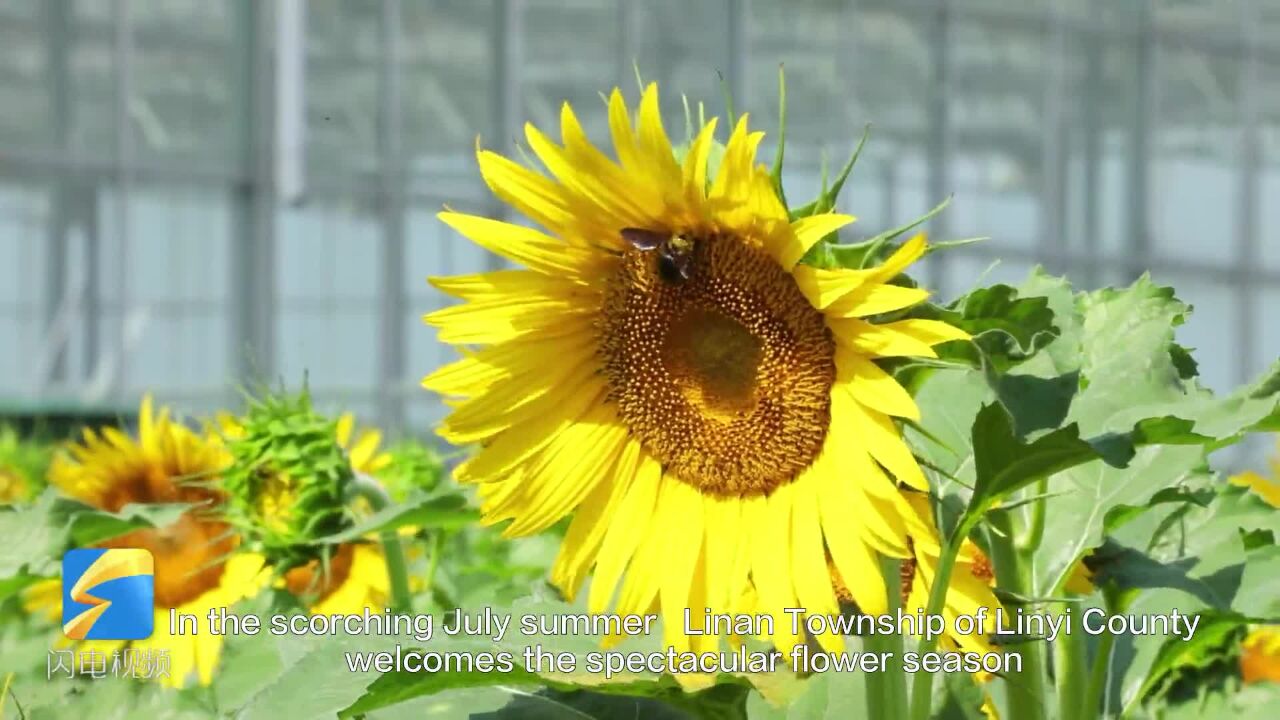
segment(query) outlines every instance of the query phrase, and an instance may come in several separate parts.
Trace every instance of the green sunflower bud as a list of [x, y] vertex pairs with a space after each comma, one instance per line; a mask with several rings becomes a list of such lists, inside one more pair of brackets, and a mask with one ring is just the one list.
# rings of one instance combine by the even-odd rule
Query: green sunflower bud
[[407, 440], [398, 443], [389, 449], [391, 460], [387, 467], [376, 475], [382, 483], [393, 500], [399, 502], [406, 500], [413, 491], [430, 491], [436, 487], [444, 475], [444, 462], [440, 454], [433, 448], [415, 441]]
[[350, 527], [353, 519], [346, 503], [354, 476], [347, 456], [336, 437], [337, 420], [315, 413], [307, 390], [294, 395], [277, 394], [250, 401], [247, 413], [224, 429], [233, 463], [223, 480], [228, 496], [228, 519], [239, 528], [245, 540], [283, 571], [325, 556], [329, 546], [320, 541]]

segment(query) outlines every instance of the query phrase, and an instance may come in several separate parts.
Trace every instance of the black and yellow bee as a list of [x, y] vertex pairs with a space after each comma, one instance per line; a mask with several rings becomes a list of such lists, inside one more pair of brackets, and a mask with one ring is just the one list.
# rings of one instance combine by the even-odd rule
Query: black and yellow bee
[[691, 278], [695, 242], [692, 238], [676, 233], [667, 233], [637, 228], [624, 228], [621, 232], [622, 238], [639, 251], [657, 251], [657, 264], [659, 276], [664, 282], [675, 285], [681, 284]]

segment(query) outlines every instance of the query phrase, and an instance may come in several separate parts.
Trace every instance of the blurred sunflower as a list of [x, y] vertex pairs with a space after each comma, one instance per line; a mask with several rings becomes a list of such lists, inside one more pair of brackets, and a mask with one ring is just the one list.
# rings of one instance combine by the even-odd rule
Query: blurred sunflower
[[1273, 682], [1280, 683], [1280, 626], [1263, 626], [1251, 630], [1243, 642], [1240, 662], [1241, 676], [1246, 683], [1261, 682]]
[[[551, 577], [570, 599], [594, 567], [588, 606], [603, 613], [617, 592], [616, 613], [662, 612], [668, 645], [690, 648], [682, 629], [685, 608], [724, 612], [750, 583], [775, 621], [774, 643], [785, 650], [798, 641], [782, 608], [802, 606], [817, 614], [837, 611], [824, 557], [829, 553], [850, 594], [871, 611], [884, 606], [885, 589], [875, 552], [906, 557], [905, 508], [887, 472], [913, 488], [926, 482], [892, 418], [919, 418], [913, 398], [873, 360], [878, 357], [933, 356], [935, 344], [968, 336], [947, 324], [923, 319], [874, 324], [868, 318], [918, 304], [928, 291], [889, 282], [925, 253], [924, 236], [913, 237], [877, 268], [819, 269], [798, 263], [811, 247], [855, 218], [828, 212], [791, 221], [767, 171], [754, 160], [763, 133], [749, 131], [745, 115], [734, 127], [713, 178], [708, 167], [717, 121], [705, 123], [678, 162], [661, 120], [657, 88], [650, 85], [639, 104], [637, 126], [617, 89], [607, 103], [616, 163], [590, 143], [568, 103], [561, 110], [562, 147], [528, 124], [526, 139], [552, 177], [488, 151], [477, 151], [481, 174], [493, 193], [548, 231], [447, 211], [439, 218], [470, 240], [527, 268], [432, 279], [434, 286], [467, 302], [425, 316], [444, 342], [464, 347], [466, 357], [427, 376], [423, 386], [447, 396], [454, 410], [438, 431], [453, 444], [479, 443], [479, 451], [455, 471], [460, 482], [479, 483], [486, 523], [510, 520], [509, 536], [540, 532], [577, 508]], [[694, 649], [713, 650], [719, 638], [694, 635]], [[823, 637], [824, 646], [840, 648], [840, 637]]]
[[1277, 451], [1269, 461], [1271, 478], [1266, 477], [1254, 471], [1246, 471], [1230, 478], [1230, 483], [1249, 488], [1269, 504], [1280, 509], [1280, 439], [1277, 439]]
[[[1245, 682], [1280, 682], [1280, 626], [1261, 626], [1252, 629], [1242, 643], [1240, 665], [1242, 677]], [[1271, 479], [1250, 470], [1230, 478], [1231, 483], [1250, 488], [1270, 505], [1280, 510], [1280, 451], [1270, 461]], [[1280, 450], [1280, 439], [1276, 448]]]
[[[154, 556], [155, 630], [150, 638], [129, 643], [132, 648], [168, 651], [171, 674], [161, 682], [181, 687], [193, 673], [204, 686], [211, 682], [221, 650], [222, 636], [210, 634], [204, 626], [209, 609], [229, 606], [256, 593], [266, 580], [261, 556], [236, 552], [239, 539], [229, 525], [215, 518], [214, 511], [224, 498], [206, 482], [225, 469], [229, 460], [217, 437], [198, 434], [171, 419], [167, 408], [155, 413], [150, 395], [141, 402], [136, 439], [114, 428], [84, 431], [83, 438], [54, 457], [49, 474], [50, 483], [66, 494], [92, 507], [115, 513], [130, 504], [191, 503], [192, 507], [167, 526], [134, 530], [96, 545], [105, 548], [144, 548]], [[59, 617], [61, 612], [60, 581], [49, 580], [30, 587], [25, 599], [28, 609]], [[176, 636], [169, 634], [169, 609], [197, 616], [202, 627], [196, 635]], [[126, 643], [93, 642], [96, 649], [111, 650]]]
[[367, 543], [345, 543], [336, 547], [326, 567], [322, 567], [321, 560], [312, 560], [308, 564], [292, 568], [284, 573], [280, 584], [307, 606], [311, 613], [320, 615], [358, 613], [366, 608], [381, 610], [388, 606], [389, 584], [384, 556], [380, 547]]

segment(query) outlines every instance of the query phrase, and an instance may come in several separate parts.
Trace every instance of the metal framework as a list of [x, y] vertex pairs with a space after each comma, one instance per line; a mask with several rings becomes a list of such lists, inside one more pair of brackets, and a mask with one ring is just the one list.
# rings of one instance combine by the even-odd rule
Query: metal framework
[[[40, 268], [22, 280], [34, 295], [0, 303], [0, 336], [23, 340], [14, 377], [0, 378], [0, 395], [129, 401], [166, 361], [145, 353], [157, 317], [181, 328], [199, 317], [221, 329], [218, 343], [194, 331], [191, 340], [219, 355], [210, 374], [191, 370], [156, 391], [200, 410], [233, 400], [235, 383], [279, 379], [296, 385], [300, 367], [283, 361], [297, 338], [335, 350], [334, 370], [311, 378], [318, 396], [355, 405], [390, 429], [420, 428], [438, 413], [415, 380], [442, 357], [412, 317], [439, 302], [410, 279], [497, 266], [458, 247], [421, 220], [443, 203], [505, 215], [475, 177], [470, 138], [446, 142], [436, 136], [481, 132], [487, 145], [513, 151], [524, 119], [550, 122], [566, 88], [577, 101], [615, 83], [632, 89], [636, 67], [668, 88], [691, 76], [713, 91], [720, 70], [738, 105], [771, 119], [779, 60], [796, 88], [790, 114], [817, 124], [797, 127], [788, 145], [789, 180], [812, 187], [824, 157], [847, 151], [867, 120], [878, 126], [858, 181], [870, 198], [848, 201], [883, 227], [950, 195], [992, 203], [998, 219], [1031, 209], [1033, 225], [986, 244], [931, 259], [927, 279], [946, 294], [970, 283], [972, 270], [999, 256], [1015, 269], [1039, 262], [1086, 285], [1122, 282], [1147, 269], [1173, 283], [1195, 279], [1181, 294], [1197, 302], [1198, 285], [1221, 289], [1233, 298], [1229, 306], [1205, 308], [1204, 328], [1230, 325], [1229, 347], [1202, 347], [1213, 384], [1242, 382], [1279, 352], [1259, 339], [1259, 294], [1280, 287], [1280, 266], [1267, 266], [1260, 218], [1263, 174], [1280, 172], [1280, 156], [1266, 142], [1280, 130], [1280, 98], [1266, 95], [1265, 77], [1280, 72], [1280, 17], [1266, 17], [1262, 0], [1240, 0], [1227, 11], [1206, 0], [1189, 20], [1150, 0], [1127, 3], [1093, 0], [1029, 3], [982, 0], [833, 0], [800, 4], [725, 0], [697, 5], [697, 22], [678, 18], [684, 4], [661, 1], [597, 4], [576, 0], [382, 0], [376, 4], [256, 0], [82, 3], [29, 0], [0, 6], [0, 38], [35, 38], [37, 72], [0, 71], [0, 99], [6, 108], [39, 107], [0, 127], [0, 264], [29, 255], [5, 251], [24, 224], [5, 218], [8, 191], [43, 192], [43, 234], [17, 240], [41, 245]], [[1204, 131], [1188, 148], [1230, 143], [1232, 241], [1207, 240], [1192, 255], [1161, 251], [1152, 218], [1160, 193], [1161, 131]], [[183, 188], [226, 215], [213, 257], [225, 257], [224, 271], [201, 279], [222, 286], [210, 295], [153, 298], [139, 238], [157, 231], [138, 197]], [[281, 217], [290, 212], [320, 228], [340, 217], [369, 225], [377, 240], [358, 251], [376, 259], [352, 299], [321, 287], [286, 298], [298, 275], [355, 272], [323, 256], [355, 241], [293, 237]], [[1161, 80], [1167, 50], [1194, 53], [1211, 92], [1225, 92], [1234, 107], [1227, 123], [1209, 102]], [[930, 227], [936, 235], [966, 234], [977, 223], [945, 212]], [[373, 343], [342, 335], [338, 315], [372, 328]], [[212, 76], [168, 74], [168, 63], [213, 64]], [[163, 153], [163, 137], [194, 134], [191, 148]], [[210, 365], [168, 338], [173, 356], [201, 369]], [[293, 246], [308, 248], [307, 267], [286, 264], [282, 252]], [[35, 336], [21, 334], [23, 311], [39, 307]], [[603, 112], [578, 105], [591, 130], [599, 130]], [[667, 95], [673, 129], [683, 124], [677, 95]], [[713, 43], [698, 22], [710, 21], [727, 31]], [[1034, 53], [1003, 44], [999, 35], [1021, 36]], [[111, 83], [97, 88], [86, 62]], [[93, 113], [105, 91], [107, 117]], [[369, 368], [351, 377], [340, 363]], [[718, 108], [719, 96], [697, 96]]]

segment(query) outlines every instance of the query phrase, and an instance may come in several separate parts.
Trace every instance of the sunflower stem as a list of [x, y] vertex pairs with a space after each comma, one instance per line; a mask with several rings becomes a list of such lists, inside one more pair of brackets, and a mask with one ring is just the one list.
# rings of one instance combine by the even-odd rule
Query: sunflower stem
[[1019, 548], [1030, 552], [1037, 550], [1044, 536], [1046, 504], [1042, 501], [1043, 497], [1048, 495], [1048, 483], [1047, 478], [1042, 478], [1037, 484], [1031, 503], [1029, 523], [1025, 533], [1019, 538]]
[[1079, 699], [1087, 696], [1086, 668], [1087, 662], [1087, 653], [1083, 635], [1068, 603], [1057, 603], [1057, 612], [1066, 618], [1064, 631], [1060, 633], [1053, 646], [1055, 679], [1058, 701], [1058, 720], [1084, 720], [1092, 716], [1090, 706], [1081, 703]]
[[432, 543], [431, 553], [425, 577], [423, 593], [433, 605], [435, 604], [433, 595], [434, 589], [434, 578], [438, 568], [441, 555], [443, 551], [444, 537], [443, 531], [438, 530], [432, 534], [431, 544]]
[[[398, 533], [393, 529], [383, 531], [380, 535], [384, 550], [384, 560], [386, 564], [391, 594], [391, 609], [398, 612], [408, 612], [412, 610], [412, 597], [409, 587], [407, 567], [404, 551]], [[371, 477], [362, 473], [353, 473], [352, 488], [356, 495], [365, 499], [373, 511], [377, 512], [391, 505], [391, 499], [381, 484]]]
[[[900, 634], [871, 634], [864, 639], [865, 649], [886, 658], [885, 665], [880, 672], [868, 674], [868, 689], [869, 717], [884, 718], [895, 720], [907, 718], [909, 710], [906, 677], [901, 661], [904, 640]], [[888, 612], [895, 615], [901, 607], [900, 584], [900, 560], [882, 557], [880, 562], [882, 574], [885, 580], [887, 595]], [[876, 707], [871, 705], [873, 699], [879, 703]]]
[[[1111, 678], [1110, 674], [1113, 651], [1117, 636], [1108, 631], [1100, 635], [1085, 697], [1085, 717], [1104, 718], [1108, 716], [1106, 698], [1106, 694]], [[1104, 592], [1105, 609], [1108, 615], [1124, 613], [1128, 608], [1129, 603]]]
[[[990, 513], [989, 519], [994, 532], [987, 534], [998, 587], [1024, 597], [1035, 597], [1035, 591], [1031, 568], [1031, 552], [1018, 546], [1019, 533], [1014, 529], [1015, 513]], [[1017, 671], [1010, 670], [1005, 677], [1007, 690], [1007, 702], [1009, 715], [1020, 720], [1040, 720], [1044, 717], [1045, 699], [1045, 664], [1043, 643], [1031, 641], [1023, 643], [1016, 651], [1021, 657], [1021, 669]]]
[[1103, 718], [1108, 717], [1104, 703], [1104, 694], [1109, 683], [1110, 673], [1111, 656], [1116, 639], [1116, 635], [1108, 631], [1101, 634], [1096, 650], [1096, 655], [1090, 675], [1083, 705], [1084, 717], [1097, 718]]
[[[943, 543], [940, 552], [938, 565], [929, 594], [926, 616], [935, 616], [941, 613], [956, 558], [961, 545], [972, 529], [977, 520], [977, 516], [971, 516], [964, 519]], [[910, 717], [914, 720], [927, 720], [931, 716], [934, 673], [918, 672], [914, 676], [911, 692]], [[923, 656], [934, 649], [938, 638], [926, 633], [918, 643], [917, 654]]]

